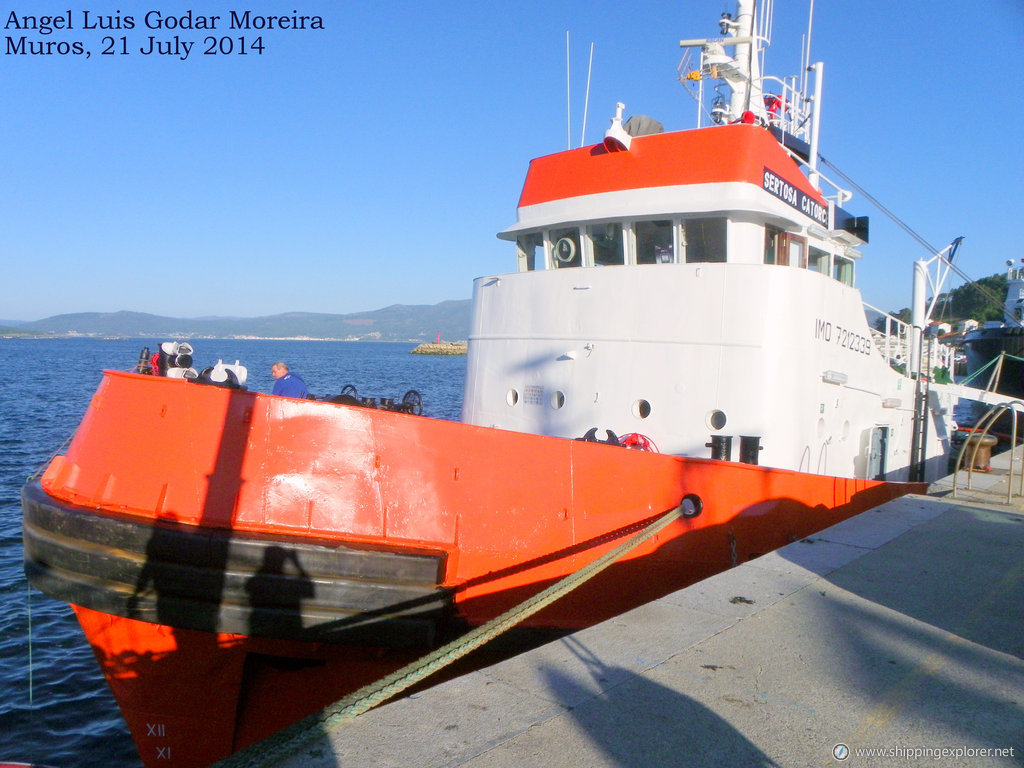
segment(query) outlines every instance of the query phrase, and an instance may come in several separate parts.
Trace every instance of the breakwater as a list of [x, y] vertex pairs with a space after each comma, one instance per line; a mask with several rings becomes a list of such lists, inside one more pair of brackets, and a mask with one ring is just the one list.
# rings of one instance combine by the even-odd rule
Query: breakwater
[[467, 342], [462, 341], [458, 342], [447, 342], [425, 343], [419, 345], [410, 351], [412, 354], [435, 355], [465, 355], [467, 351]]

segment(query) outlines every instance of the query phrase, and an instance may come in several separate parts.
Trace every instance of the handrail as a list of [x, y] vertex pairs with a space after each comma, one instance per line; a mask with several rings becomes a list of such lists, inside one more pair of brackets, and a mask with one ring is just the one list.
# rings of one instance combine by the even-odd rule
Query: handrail
[[[871, 330], [883, 335], [883, 344], [881, 348], [876, 340], [875, 348], [880, 352], [888, 364], [893, 364], [899, 351], [904, 350], [909, 342], [909, 334], [910, 326], [889, 313], [871, 305], [866, 302], [862, 302], [865, 308], [879, 313], [885, 320], [885, 330], [875, 328]], [[906, 364], [908, 360], [901, 361]]]
[[[879, 328], [874, 325], [870, 326], [874, 347], [890, 366], [895, 367], [900, 364], [906, 365], [909, 361], [909, 348], [912, 325], [885, 311], [863, 300], [862, 304], [865, 309], [879, 314], [884, 320], [884, 328]], [[935, 339], [929, 335], [934, 340], [930, 353], [938, 357], [936, 365], [947, 368], [952, 372], [954, 365], [954, 348], [940, 339]], [[925, 375], [930, 375], [931, 371], [923, 371]], [[937, 340], [937, 349], [933, 344]]]
[[[1011, 429], [1010, 433], [1011, 449], [1009, 472], [1007, 479], [1007, 492], [1006, 503], [1010, 504], [1013, 494], [1013, 484], [1015, 456], [1018, 447], [1017, 430], [1017, 414], [1019, 409], [1024, 414], [1024, 402], [1017, 400], [998, 405], [990, 409], [976, 424], [971, 435], [966, 439], [957, 456], [953, 477], [952, 497], [956, 498], [958, 483], [958, 476], [969, 445], [973, 442], [973, 450], [968, 467], [967, 491], [972, 489], [973, 472], [978, 451], [981, 447], [982, 439], [989, 436], [990, 431], [999, 417], [1009, 410], [1011, 414]], [[1018, 495], [1024, 497], [1024, 466], [1020, 471]]]

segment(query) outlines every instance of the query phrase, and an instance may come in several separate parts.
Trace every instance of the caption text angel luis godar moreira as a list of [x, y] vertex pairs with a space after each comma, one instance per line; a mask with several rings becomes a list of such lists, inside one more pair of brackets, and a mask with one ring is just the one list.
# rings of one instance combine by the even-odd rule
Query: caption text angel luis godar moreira
[[4, 27], [7, 33], [3, 48], [5, 55], [83, 56], [89, 59], [93, 53], [111, 56], [121, 55], [168, 56], [184, 60], [194, 53], [209, 55], [262, 55], [269, 47], [263, 36], [271, 32], [325, 29], [323, 17], [319, 15], [306, 15], [294, 10], [290, 15], [260, 15], [248, 10], [231, 10], [215, 15], [203, 15], [190, 10], [178, 15], [154, 9], [141, 14], [101, 13], [87, 10], [67, 11], [51, 15], [23, 15], [12, 9], [6, 17]]

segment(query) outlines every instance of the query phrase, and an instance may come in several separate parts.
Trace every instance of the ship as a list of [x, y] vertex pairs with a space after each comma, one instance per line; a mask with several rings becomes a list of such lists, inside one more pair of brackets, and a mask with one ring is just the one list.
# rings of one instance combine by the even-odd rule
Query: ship
[[[424, 417], [415, 398], [377, 402], [349, 392], [322, 399], [292, 399], [247, 390], [245, 366], [217, 364], [197, 375], [192, 363], [201, 351], [170, 341], [131, 370], [106, 372], [71, 442], [22, 490], [25, 569], [32, 586], [72, 605], [146, 765], [205, 766], [256, 743], [447, 640], [490, 620], [599, 558], [666, 513], [678, 512], [666, 527], [575, 591], [532, 615], [523, 626], [560, 633], [595, 624], [912, 491], [946, 473], [955, 396], [929, 378], [922, 294], [911, 325], [887, 315], [882, 343], [854, 281], [868, 238], [868, 219], [846, 209], [852, 194], [829, 180], [817, 160], [824, 67], [809, 64], [807, 76], [779, 79], [760, 72], [769, 20], [755, 18], [753, 0], [718, 19], [720, 36], [680, 42], [694, 62], [681, 79], [698, 104], [697, 127], [674, 131], [617, 103], [602, 142], [536, 158], [529, 165], [513, 223], [498, 234], [509, 243], [515, 269], [475, 279], [461, 420]], [[895, 363], [889, 340], [909, 357]]]
[[1018, 399], [1024, 399], [1024, 266], [1009, 259], [1006, 264], [1006, 280], [1007, 288], [1001, 321], [988, 321], [979, 327], [965, 331], [959, 341], [965, 353], [967, 378], [1005, 395]]

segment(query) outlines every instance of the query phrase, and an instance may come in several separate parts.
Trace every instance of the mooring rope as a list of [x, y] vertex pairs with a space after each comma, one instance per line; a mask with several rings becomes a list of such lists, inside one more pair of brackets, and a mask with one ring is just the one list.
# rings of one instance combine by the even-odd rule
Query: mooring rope
[[72, 431], [56, 450], [47, 458], [42, 463], [26, 480], [30, 482], [36, 479], [50, 464], [53, 460], [69, 443], [75, 435], [75, 431]]
[[[979, 369], [960, 380], [959, 384], [967, 385], [980, 376], [990, 368], [996, 365], [999, 360], [999, 356], [996, 356]], [[1024, 358], [1012, 355], [1004, 352], [1002, 357], [1016, 361], [1024, 361]]]
[[488, 622], [402, 668], [358, 690], [299, 722], [217, 763], [217, 768], [254, 768], [267, 765], [297, 751], [306, 743], [391, 698], [487, 642], [573, 590], [659, 532], [682, 515], [683, 508], [681, 504], [665, 513], [637, 534], [584, 567]]

